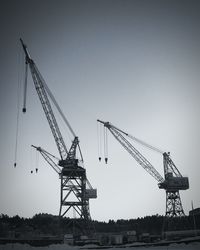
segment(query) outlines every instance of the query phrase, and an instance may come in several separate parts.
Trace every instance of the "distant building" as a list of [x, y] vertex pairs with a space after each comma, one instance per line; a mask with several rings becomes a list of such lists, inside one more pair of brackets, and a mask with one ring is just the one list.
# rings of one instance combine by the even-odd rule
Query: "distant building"
[[132, 230], [132, 231], [114, 232], [110, 232], [98, 233], [97, 236], [100, 245], [119, 245], [128, 243], [132, 243], [138, 240], [137, 239], [136, 231]]
[[140, 241], [144, 242], [148, 243], [146, 242], [150, 242], [150, 234], [148, 233], [142, 233], [141, 235], [140, 233], [139, 239]]
[[196, 208], [194, 209], [189, 211], [189, 216], [198, 215], [200, 215], [200, 208]]
[[73, 245], [74, 245], [74, 239], [73, 234], [65, 234], [64, 237], [64, 244]]
[[164, 232], [164, 238], [168, 240], [178, 240], [188, 237], [199, 236], [200, 234], [200, 230], [182, 230], [178, 231], [168, 231]]
[[111, 234], [110, 241], [111, 245], [118, 245], [123, 244], [123, 235], [121, 234], [113, 234], [112, 236]]
[[126, 238], [127, 242], [127, 243], [131, 243], [137, 241], [136, 231], [134, 230], [130, 231], [125, 232], [124, 237]]
[[110, 233], [102, 233], [98, 234], [99, 241], [100, 245], [118, 245], [123, 244], [123, 234], [119, 233], [115, 233], [117, 232], [113, 233], [109, 232]]

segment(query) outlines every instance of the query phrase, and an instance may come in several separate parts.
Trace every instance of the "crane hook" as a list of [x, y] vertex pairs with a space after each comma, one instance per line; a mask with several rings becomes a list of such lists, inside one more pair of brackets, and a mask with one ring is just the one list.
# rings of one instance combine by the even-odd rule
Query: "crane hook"
[[105, 163], [107, 164], [108, 160], [107, 156], [105, 159]]

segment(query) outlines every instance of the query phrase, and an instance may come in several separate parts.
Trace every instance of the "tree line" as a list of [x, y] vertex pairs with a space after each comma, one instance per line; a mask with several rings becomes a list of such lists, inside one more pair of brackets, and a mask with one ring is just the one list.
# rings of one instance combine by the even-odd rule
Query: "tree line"
[[[31, 218], [24, 218], [17, 215], [12, 217], [5, 214], [0, 214], [0, 237], [8, 237], [9, 232], [17, 232], [21, 233], [26, 232], [33, 232], [37, 234], [55, 235], [54, 236], [62, 234], [72, 233], [76, 225], [85, 228], [85, 221], [80, 219], [60, 218], [57, 216], [45, 213], [40, 213], [35, 215]], [[154, 215], [150, 216], [147, 216], [135, 219], [126, 219], [110, 220], [107, 222], [98, 221], [94, 220], [90, 222], [95, 231], [99, 233], [119, 232], [132, 231], [136, 231], [137, 234], [145, 233], [149, 233], [153, 235], [161, 234], [163, 230], [163, 225], [167, 225], [166, 221], [164, 216], [158, 215]], [[188, 230], [196, 228], [196, 229], [200, 229], [200, 215], [195, 215], [195, 217], [191, 216], [187, 216], [179, 218], [173, 219], [172, 227], [171, 230]]]

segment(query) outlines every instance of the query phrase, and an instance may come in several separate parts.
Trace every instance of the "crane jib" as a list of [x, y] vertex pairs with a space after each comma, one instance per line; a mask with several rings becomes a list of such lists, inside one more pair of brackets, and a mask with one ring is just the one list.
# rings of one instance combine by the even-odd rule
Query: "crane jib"
[[[27, 48], [22, 39], [20, 39], [25, 55], [26, 61], [26, 65], [29, 65], [34, 84], [41, 103], [46, 116], [48, 122], [56, 143], [61, 159], [64, 160], [66, 159], [68, 155], [68, 151], [64, 141], [60, 130], [53, 112], [48, 96], [50, 97], [55, 106], [58, 110], [73, 136], [76, 137], [76, 136], [72, 128], [61, 110], [53, 95], [45, 82], [45, 81], [37, 68], [28, 51]], [[27, 85], [27, 76], [26, 74], [25, 85], [24, 96], [26, 91]], [[24, 97], [24, 105], [23, 109], [24, 113], [26, 110], [25, 105], [26, 97]], [[27, 73], [27, 68], [26, 71]]]
[[151, 175], [160, 183], [164, 182], [164, 179], [159, 173], [147, 159], [125, 138], [125, 136], [130, 137], [130, 135], [122, 130], [113, 125], [109, 122], [105, 122], [98, 119], [97, 121], [103, 124], [113, 135], [117, 140], [136, 161]]
[[164, 180], [163, 178], [153, 166], [138, 150], [134, 147], [133, 146], [119, 131], [114, 128], [110, 127], [109, 129], [110, 131], [113, 135], [120, 143], [132, 156], [143, 168], [159, 182], [163, 182]]
[[[139, 164], [151, 175], [158, 181], [158, 184], [159, 188], [164, 189], [168, 192], [177, 192], [180, 190], [185, 190], [189, 188], [189, 182], [188, 177], [183, 177], [178, 169], [170, 157], [170, 153], [163, 152], [160, 150], [126, 133], [109, 122], [105, 122], [100, 120], [96, 120], [105, 126], [113, 135], [118, 141]], [[162, 153], [163, 157], [164, 173], [164, 179], [160, 174], [148, 160], [130, 143], [128, 139], [125, 138], [125, 136], [132, 139], [137, 142], [138, 142], [142, 145], [151, 149], [152, 149], [157, 152]]]

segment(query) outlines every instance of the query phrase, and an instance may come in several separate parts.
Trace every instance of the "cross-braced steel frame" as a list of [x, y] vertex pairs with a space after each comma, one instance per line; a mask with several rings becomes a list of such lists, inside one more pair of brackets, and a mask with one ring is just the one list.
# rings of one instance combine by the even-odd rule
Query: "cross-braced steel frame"
[[90, 220], [89, 204], [89, 200], [86, 196], [86, 173], [84, 168], [78, 167], [79, 168], [65, 169], [64, 167], [60, 175], [61, 183], [61, 190], [60, 209], [59, 216], [63, 217], [72, 210], [76, 219], [78, 215], [78, 218], [83, 219]]
[[167, 191], [166, 189], [166, 217], [178, 217], [185, 216], [185, 214], [182, 205], [180, 196], [179, 191]]

